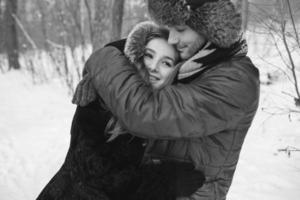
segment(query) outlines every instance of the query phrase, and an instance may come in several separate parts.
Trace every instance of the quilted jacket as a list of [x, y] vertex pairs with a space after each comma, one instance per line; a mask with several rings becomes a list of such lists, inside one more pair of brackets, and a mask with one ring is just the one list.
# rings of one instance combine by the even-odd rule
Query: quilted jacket
[[134, 67], [129, 63], [121, 49], [114, 46], [107, 46], [93, 53], [85, 67], [92, 78], [93, 84], [99, 94], [107, 106], [129, 132], [137, 136], [147, 138], [151, 141], [148, 146], [148, 155], [162, 158], [189, 161], [193, 163], [196, 168], [204, 172], [206, 177], [206, 183], [193, 195], [194, 199], [205, 200], [224, 200], [231, 184], [237, 164], [244, 139], [258, 107], [259, 95], [259, 72], [246, 55], [236, 55], [208, 67], [190, 78], [166, 87], [156, 92], [138, 76]]

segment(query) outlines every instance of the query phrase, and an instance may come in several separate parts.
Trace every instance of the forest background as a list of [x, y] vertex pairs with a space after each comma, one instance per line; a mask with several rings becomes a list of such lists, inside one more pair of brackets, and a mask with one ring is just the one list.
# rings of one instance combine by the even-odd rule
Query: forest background
[[[69, 144], [69, 133], [73, 114], [76, 107], [70, 103], [77, 83], [81, 78], [81, 74], [84, 64], [92, 52], [109, 42], [126, 37], [133, 26], [142, 21], [148, 20], [146, 8], [146, 0], [0, 0], [0, 194], [1, 200], [33, 200], [63, 163]], [[261, 93], [259, 109], [244, 143], [228, 199], [233, 200], [251, 200], [255, 199], [278, 200], [299, 200], [300, 192], [300, 95], [299, 89], [300, 67], [300, 0], [233, 0], [243, 17], [243, 31], [249, 47], [249, 56], [260, 71]]]
[[[145, 0], [30, 0], [0, 0], [0, 55], [2, 56], [0, 70], [3, 72], [13, 69], [25, 68], [32, 74], [34, 79], [41, 81], [46, 81], [54, 76], [58, 76], [63, 79], [68, 88], [70, 93], [74, 93], [74, 87], [80, 78], [83, 65], [91, 53], [96, 49], [100, 48], [107, 43], [126, 36], [135, 24], [148, 19]], [[295, 72], [296, 68], [295, 58], [293, 53], [297, 52], [296, 57], [299, 57], [300, 44], [299, 39], [300, 1], [294, 0], [232, 0], [237, 6], [243, 17], [243, 29], [249, 42], [263, 46], [265, 50], [262, 54], [271, 53], [275, 49], [282, 65], [276, 68], [289, 76], [293, 81], [298, 82]], [[260, 55], [260, 60], [264, 60], [266, 65], [274, 67], [274, 63], [268, 62], [265, 55]], [[300, 99], [299, 87], [294, 83], [296, 100]], [[274, 74], [268, 73], [269, 78]], [[257, 51], [254, 46], [251, 50]]]

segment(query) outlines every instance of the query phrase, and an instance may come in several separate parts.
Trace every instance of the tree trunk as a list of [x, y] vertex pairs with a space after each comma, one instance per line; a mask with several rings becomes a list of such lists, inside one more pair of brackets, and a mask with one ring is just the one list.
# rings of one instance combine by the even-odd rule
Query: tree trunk
[[243, 21], [242, 25], [243, 31], [246, 31], [247, 29], [248, 24], [249, 8], [249, 4], [248, 0], [243, 0], [242, 3], [242, 17]]
[[114, 2], [112, 8], [112, 26], [111, 37], [111, 41], [119, 40], [121, 38], [122, 28], [123, 15], [124, 5], [124, 0], [114, 0]]
[[20, 69], [20, 65], [18, 59], [19, 55], [17, 31], [16, 26], [16, 22], [13, 16], [16, 16], [17, 12], [17, 0], [6, 0], [5, 11], [4, 15], [5, 25], [5, 43], [6, 51], [8, 58], [9, 65], [9, 69]]
[[4, 47], [4, 40], [5, 42], [4, 37], [4, 0], [0, 0], [0, 53], [2, 53], [4, 49], [5, 45]]
[[89, 24], [90, 39], [92, 44], [93, 50], [99, 49], [100, 48], [109, 41], [110, 37], [110, 29], [109, 31], [110, 25], [110, 13], [111, 13], [109, 8], [111, 8], [111, 0], [84, 0], [87, 11], [88, 18]]
[[47, 8], [43, 1], [37, 0], [36, 2], [37, 6], [39, 9], [41, 16], [41, 18], [40, 22], [42, 35], [43, 35], [43, 39], [44, 47], [46, 51], [49, 51], [49, 43], [47, 42], [48, 40], [47, 25], [47, 21], [46, 17], [47, 15], [46, 11], [47, 13]]
[[248, 23], [249, 9], [249, 4], [248, 0], [232, 0], [232, 1], [236, 6], [238, 11], [241, 13], [243, 22], [242, 23], [242, 30], [245, 31], [247, 30]]

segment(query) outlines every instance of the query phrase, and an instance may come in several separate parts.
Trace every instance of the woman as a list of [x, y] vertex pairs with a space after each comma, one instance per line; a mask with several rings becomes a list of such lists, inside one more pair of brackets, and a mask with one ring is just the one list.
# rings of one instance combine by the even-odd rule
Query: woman
[[[193, 170], [193, 166], [181, 163], [170, 162], [166, 163], [141, 165], [146, 140], [126, 134], [126, 131], [112, 115], [101, 102], [101, 100], [97, 100], [84, 107], [78, 107], [74, 116], [71, 131], [71, 140], [69, 150], [64, 163], [62, 167], [46, 186], [37, 199], [40, 200], [57, 199], [61, 200], [66, 199], [137, 199], [151, 199], [155, 200], [162, 199], [174, 199], [179, 194], [190, 194], [200, 187], [204, 178], [202, 174]], [[129, 35], [126, 42], [124, 51], [129, 60], [134, 64], [142, 77], [156, 90], [157, 90], [172, 82], [177, 72], [176, 64], [179, 59], [178, 54], [174, 48], [167, 43], [168, 32], [151, 23], [141, 23], [135, 27]], [[117, 47], [123, 45], [115, 44], [109, 44]], [[184, 177], [194, 177], [189, 180]], [[183, 187], [182, 183], [190, 187]], [[187, 176], [193, 174], [193, 176]]]

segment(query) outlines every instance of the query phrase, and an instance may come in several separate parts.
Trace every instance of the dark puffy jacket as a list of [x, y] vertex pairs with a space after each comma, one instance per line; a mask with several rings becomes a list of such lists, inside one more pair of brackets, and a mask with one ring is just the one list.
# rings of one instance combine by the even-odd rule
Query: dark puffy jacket
[[167, 86], [159, 91], [154, 91], [141, 79], [120, 50], [112, 46], [108, 46], [97, 51], [91, 56], [86, 65], [87, 70], [93, 79], [93, 84], [108, 107], [131, 133], [141, 137], [155, 139], [148, 147], [148, 153], [153, 156], [181, 160], [187, 160], [193, 162], [197, 169], [204, 171], [206, 178], [206, 184], [198, 190], [194, 196], [195, 199], [208, 200], [224, 200], [230, 186], [244, 139], [258, 107], [259, 93], [259, 73], [248, 57], [244, 56], [235, 56], [207, 68], [183, 83]]

